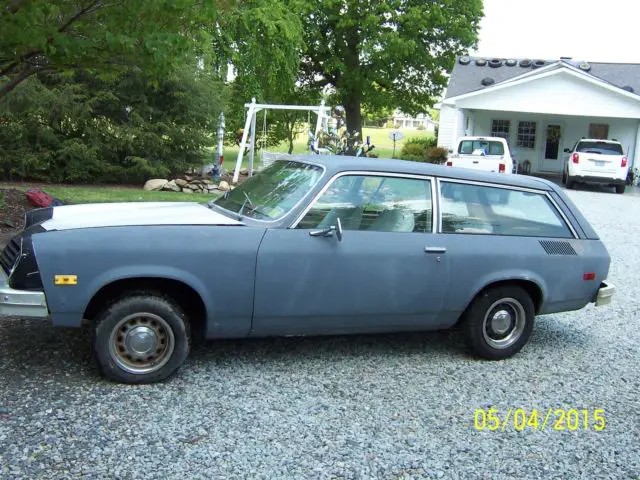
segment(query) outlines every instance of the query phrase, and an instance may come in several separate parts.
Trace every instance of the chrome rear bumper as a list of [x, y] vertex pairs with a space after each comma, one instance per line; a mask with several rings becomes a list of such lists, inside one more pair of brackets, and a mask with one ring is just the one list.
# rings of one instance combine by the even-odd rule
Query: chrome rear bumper
[[604, 281], [603, 281], [598, 291], [595, 302], [595, 306], [601, 306], [605, 305], [610, 304], [612, 300], [612, 296], [614, 295], [615, 291], [615, 286]]
[[44, 292], [20, 290], [12, 289], [9, 285], [8, 278], [5, 272], [0, 267], [0, 316], [37, 317], [48, 317], [49, 313]]

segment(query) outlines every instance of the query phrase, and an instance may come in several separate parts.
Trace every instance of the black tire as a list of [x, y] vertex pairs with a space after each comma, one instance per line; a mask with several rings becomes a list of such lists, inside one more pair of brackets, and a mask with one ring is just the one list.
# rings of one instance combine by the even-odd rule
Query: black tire
[[626, 185], [622, 184], [623, 185], [615, 185], [615, 190], [617, 194], [623, 194], [625, 191]]
[[567, 179], [567, 174], [565, 170], [563, 169], [562, 177], [561, 182], [564, 185], [566, 185]]
[[567, 171], [565, 185], [567, 189], [574, 189], [575, 187], [575, 181], [571, 179], [571, 177]]
[[[483, 358], [491, 360], [501, 360], [512, 356], [519, 352], [529, 339], [533, 328], [535, 313], [535, 309], [532, 299], [526, 291], [517, 286], [501, 286], [487, 289], [479, 294], [472, 302], [465, 312], [462, 319], [462, 330], [465, 342], [473, 353]], [[497, 326], [489, 324], [491, 317], [497, 322], [503, 322], [504, 332], [493, 330]]]
[[[172, 375], [185, 361], [189, 353], [191, 341], [189, 323], [182, 309], [173, 300], [158, 293], [136, 293], [123, 296], [112, 303], [98, 316], [93, 333], [93, 349], [96, 360], [103, 375], [114, 381], [131, 384], [153, 383], [161, 381]], [[135, 350], [135, 347], [148, 349], [144, 351]], [[132, 352], [136, 357], [127, 355]], [[142, 354], [147, 358], [139, 358]]]

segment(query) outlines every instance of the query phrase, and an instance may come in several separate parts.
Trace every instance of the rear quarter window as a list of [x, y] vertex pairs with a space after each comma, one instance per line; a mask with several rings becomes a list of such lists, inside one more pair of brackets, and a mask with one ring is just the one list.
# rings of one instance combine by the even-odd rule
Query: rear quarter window
[[441, 207], [441, 233], [501, 235], [542, 237], [563, 238], [574, 238], [566, 223], [556, 208], [544, 194], [497, 187], [442, 181], [440, 185]]

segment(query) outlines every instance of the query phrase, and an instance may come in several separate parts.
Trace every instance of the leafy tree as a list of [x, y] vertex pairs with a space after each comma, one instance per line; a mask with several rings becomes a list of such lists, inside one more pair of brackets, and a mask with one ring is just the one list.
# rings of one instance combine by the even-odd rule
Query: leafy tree
[[482, 0], [288, 0], [303, 23], [306, 48], [301, 63], [301, 82], [309, 88], [333, 87], [337, 100], [345, 107], [348, 131], [361, 131], [361, 106], [365, 105], [372, 110], [382, 107], [397, 107], [409, 114], [422, 113], [431, 105], [447, 83], [446, 73], [452, 69], [456, 56], [476, 45], [479, 26], [482, 15]]
[[[303, 35], [301, 22], [296, 13], [282, 0], [245, 0], [232, 12], [219, 20], [219, 34], [215, 42], [215, 49], [218, 53], [218, 68], [223, 68], [228, 63], [233, 65], [234, 77], [231, 87], [230, 103], [225, 110], [227, 130], [227, 143], [235, 143], [240, 130], [244, 127], [246, 110], [244, 106], [255, 96], [258, 103], [286, 104], [291, 103], [298, 104], [319, 96], [296, 87], [296, 83], [303, 46]], [[306, 113], [272, 111], [267, 112], [267, 146], [274, 146], [287, 139], [292, 149], [294, 139], [297, 134], [299, 122]], [[257, 138], [262, 139], [262, 111], [257, 122]]]
[[212, 53], [211, 33], [221, 7], [231, 0], [50, 0], [6, 0], [0, 10], [0, 99], [29, 77], [42, 72], [80, 70], [112, 76], [135, 65], [142, 69], [151, 80], [160, 78], [196, 56], [206, 60]]
[[0, 168], [4, 177], [56, 182], [103, 182], [138, 183], [152, 177], [163, 177], [184, 172], [187, 168], [201, 165], [205, 147], [215, 144], [213, 133], [223, 99], [221, 95], [222, 88], [216, 73], [192, 64], [184, 66], [154, 85], [146, 74], [136, 69], [124, 72], [116, 78], [101, 79], [85, 71], [78, 71], [71, 76], [55, 73], [40, 73], [18, 87], [13, 94], [0, 101]]

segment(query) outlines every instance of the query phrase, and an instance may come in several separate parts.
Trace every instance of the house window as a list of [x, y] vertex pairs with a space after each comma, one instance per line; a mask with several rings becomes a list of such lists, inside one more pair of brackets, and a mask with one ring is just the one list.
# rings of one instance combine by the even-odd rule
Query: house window
[[501, 137], [505, 139], [509, 142], [510, 124], [510, 120], [493, 120], [492, 122], [491, 135], [494, 137]]
[[608, 139], [609, 131], [609, 124], [589, 124], [589, 133], [588, 137], [592, 139], [601, 139], [605, 140]]
[[536, 127], [536, 122], [528, 121], [520, 121], [518, 124], [517, 142], [517, 146], [521, 148], [531, 149], [535, 149]]

